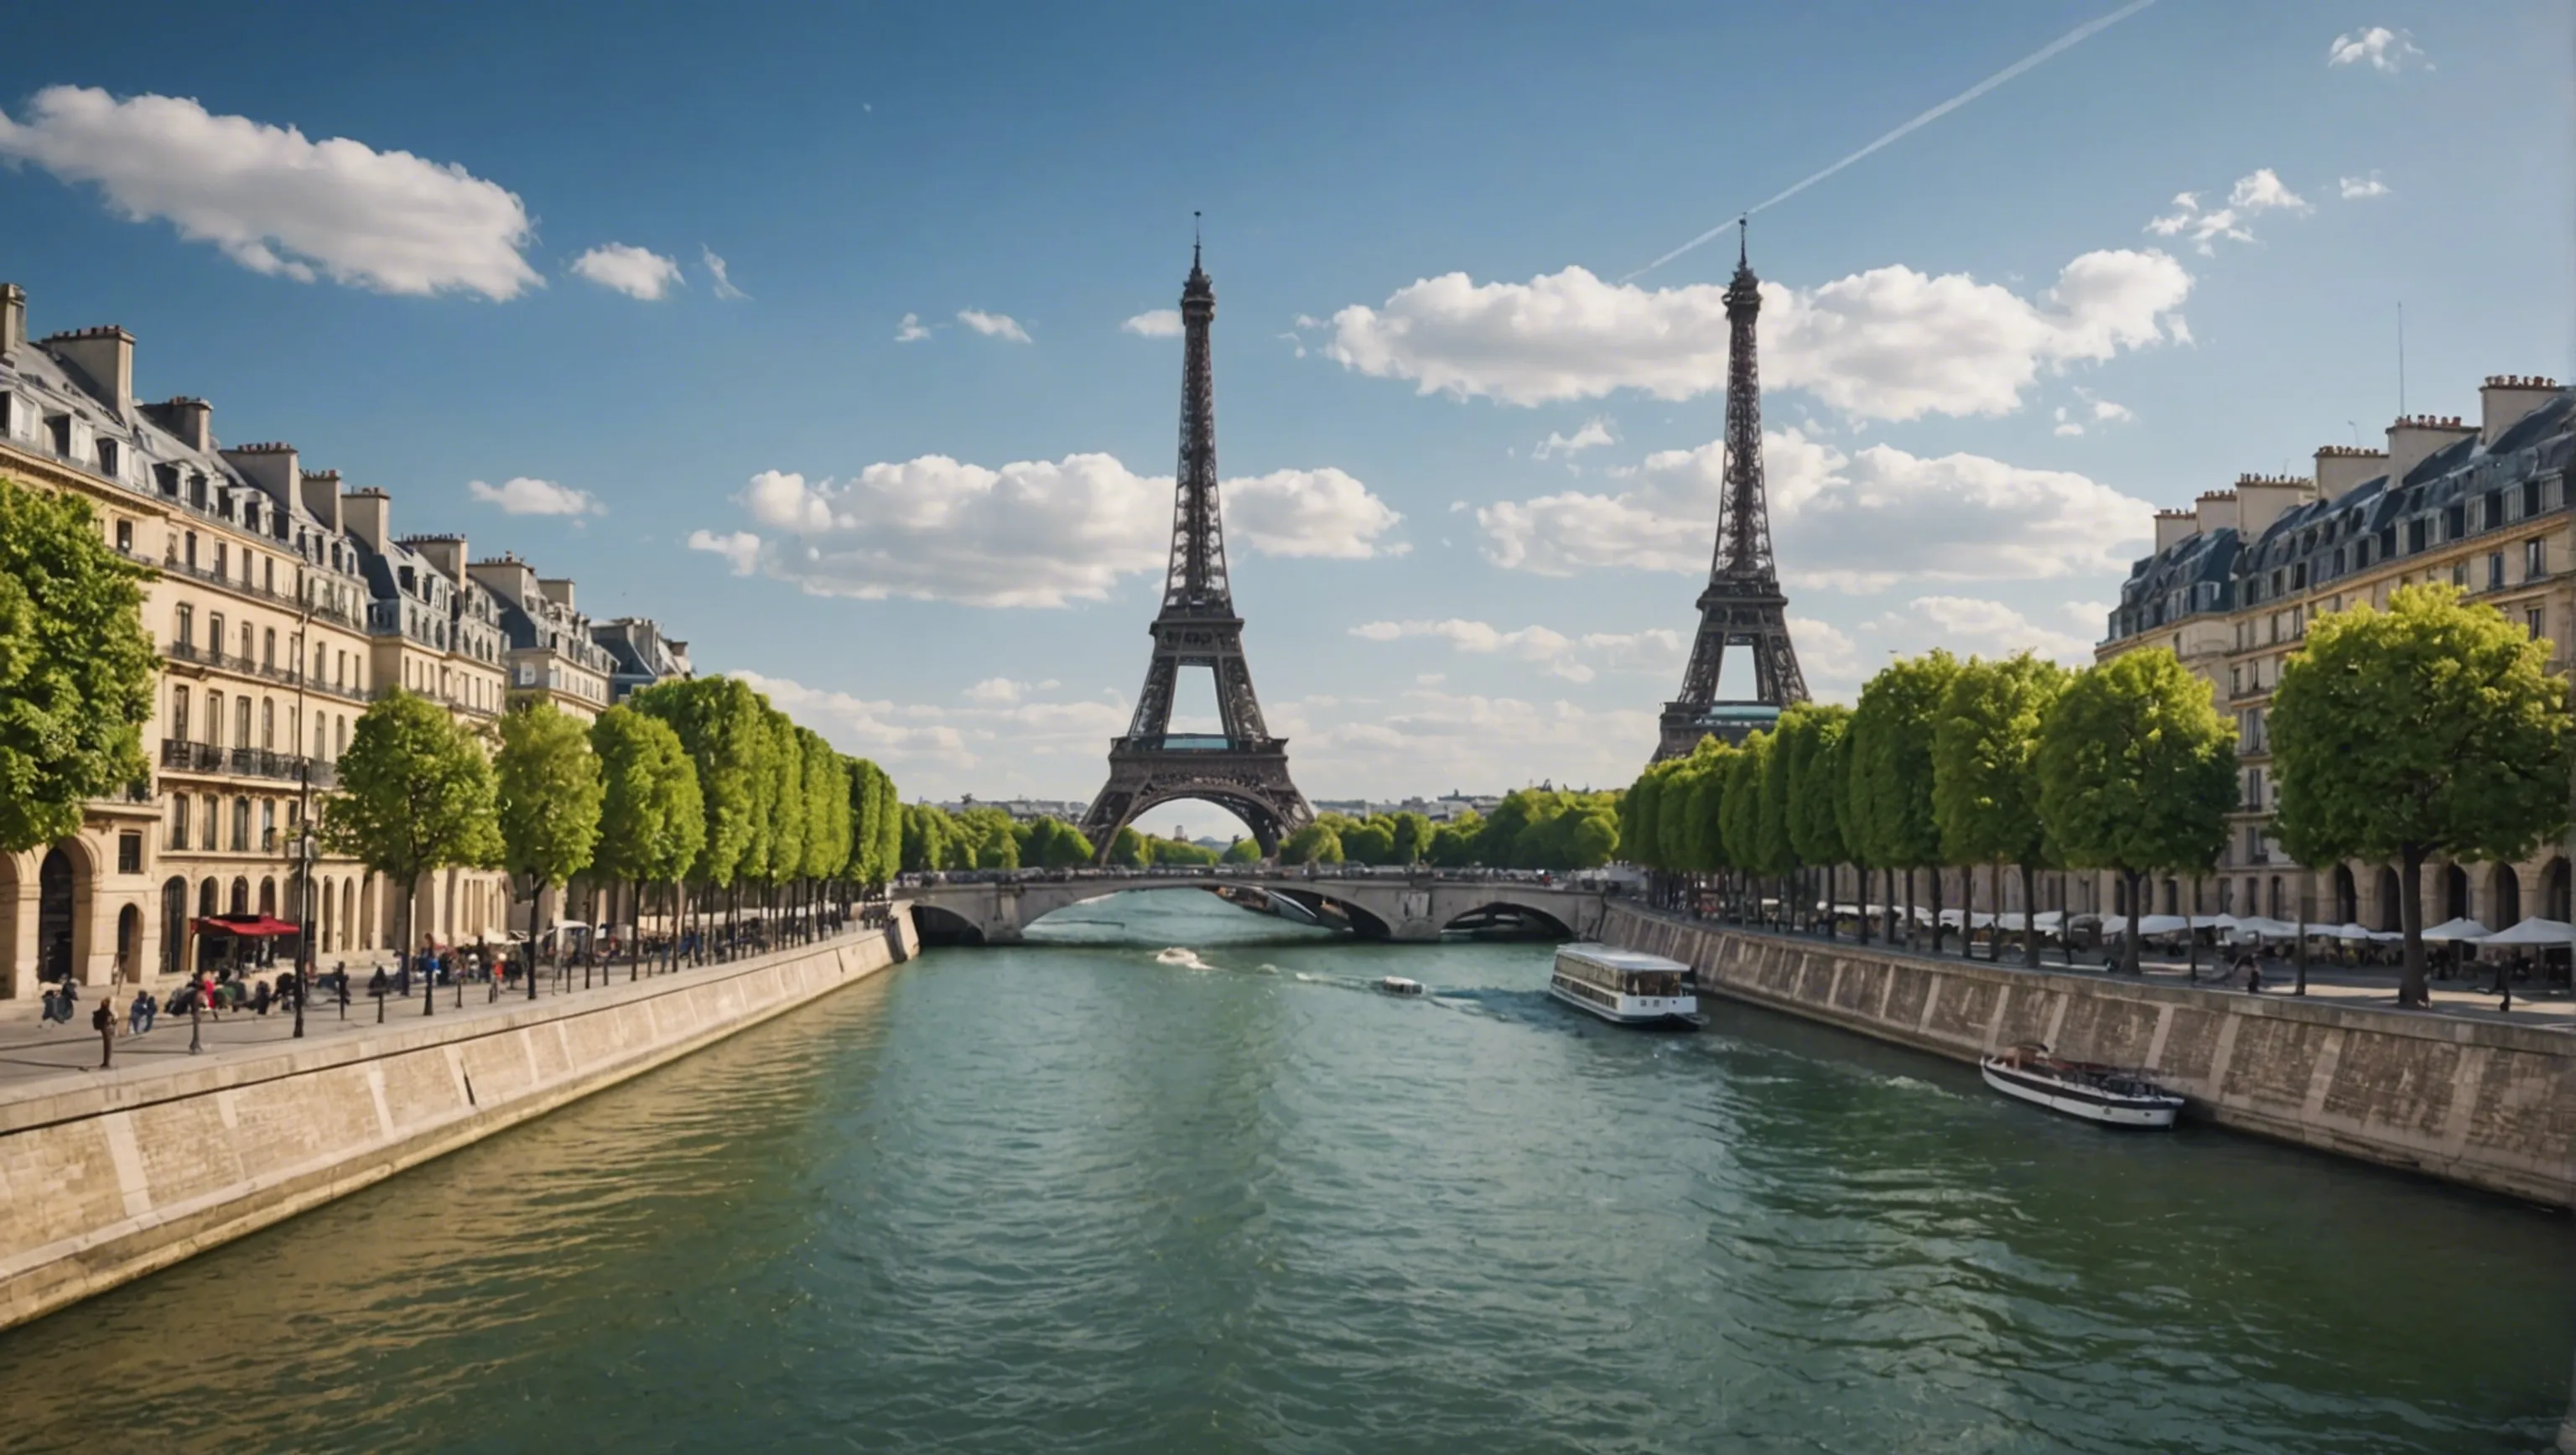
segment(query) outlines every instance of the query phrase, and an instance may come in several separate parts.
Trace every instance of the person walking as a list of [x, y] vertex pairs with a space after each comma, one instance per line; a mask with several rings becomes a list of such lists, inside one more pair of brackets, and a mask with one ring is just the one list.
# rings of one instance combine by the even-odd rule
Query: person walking
[[147, 1023], [147, 1009], [150, 999], [148, 992], [138, 992], [129, 1009], [127, 1030], [129, 1036], [141, 1035]]
[[103, 994], [92, 1016], [92, 1026], [101, 1036], [102, 1058], [98, 1068], [103, 1071], [112, 1069], [113, 1049], [117, 1031], [117, 1017], [112, 989]]

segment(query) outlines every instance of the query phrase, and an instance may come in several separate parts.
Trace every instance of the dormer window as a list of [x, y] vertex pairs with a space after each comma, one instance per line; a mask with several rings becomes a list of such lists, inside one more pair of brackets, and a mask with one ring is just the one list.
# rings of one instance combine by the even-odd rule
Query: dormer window
[[190, 480], [189, 499], [188, 503], [195, 509], [204, 510], [207, 506], [208, 481], [203, 474], [192, 474]]
[[156, 464], [153, 468], [156, 486], [161, 494], [174, 497], [179, 493], [179, 471], [175, 465], [167, 464]]
[[117, 441], [103, 438], [95, 442], [97, 462], [100, 472], [111, 477], [118, 477], [120, 459]]

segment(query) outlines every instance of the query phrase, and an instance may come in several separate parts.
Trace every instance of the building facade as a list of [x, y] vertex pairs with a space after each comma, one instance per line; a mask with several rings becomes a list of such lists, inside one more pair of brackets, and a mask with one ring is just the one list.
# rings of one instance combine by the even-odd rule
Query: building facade
[[[2569, 464], [2576, 451], [2576, 393], [2542, 377], [2494, 376], [2484, 381], [2477, 418], [2410, 416], [2388, 426], [2384, 447], [2324, 446], [2307, 476], [2244, 475], [2232, 488], [2202, 494], [2192, 509], [2159, 512], [2154, 553], [2135, 564], [2096, 655], [2102, 661], [2139, 648], [2167, 647], [2207, 682], [2238, 730], [2240, 794], [2225, 855], [2208, 880], [2160, 880], [2150, 886], [2149, 912], [2251, 915], [2392, 930], [2398, 927], [2400, 869], [2380, 864], [2299, 865], [2286, 857], [2269, 831], [2280, 798], [2268, 727], [2270, 696], [2314, 617], [2364, 603], [2384, 608], [2391, 592], [2410, 583], [2448, 582], [2550, 644], [2549, 669], [2566, 675], [2576, 629], [2576, 513], [2570, 513]], [[2428, 863], [2422, 890], [2427, 923], [2467, 916], [2498, 930], [2533, 915], [2570, 919], [2570, 859], [2558, 844], [2519, 864]], [[2076, 885], [2076, 910], [2126, 911], [2123, 892], [2106, 878]]]
[[[89, 806], [81, 834], [22, 854], [0, 855], [0, 999], [31, 995], [48, 978], [95, 984], [178, 974], [226, 937], [201, 933], [200, 921], [221, 914], [263, 914], [311, 925], [318, 963], [391, 956], [398, 922], [395, 888], [359, 863], [316, 854], [307, 880], [300, 854], [319, 801], [331, 792], [354, 725], [370, 703], [399, 689], [433, 698], [486, 737], [514, 695], [537, 695], [589, 719], [610, 701], [610, 658], [572, 607], [572, 584], [470, 562], [461, 536], [396, 537], [387, 491], [345, 487], [336, 470], [307, 470], [290, 444], [220, 445], [204, 399], [141, 402], [134, 393], [135, 338], [114, 325], [29, 339], [25, 293], [0, 283], [0, 476], [89, 500], [110, 546], [156, 573], [145, 585], [141, 622], [160, 659], [152, 719], [143, 728], [149, 780]], [[508, 919], [510, 888], [499, 871], [434, 872], [419, 885], [416, 931], [445, 945], [501, 936]]]

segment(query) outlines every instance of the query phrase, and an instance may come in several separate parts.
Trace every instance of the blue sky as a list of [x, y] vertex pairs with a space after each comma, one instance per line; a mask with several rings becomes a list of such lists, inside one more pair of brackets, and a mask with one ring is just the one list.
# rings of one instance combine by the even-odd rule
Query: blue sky
[[[308, 463], [395, 491], [398, 530], [453, 530], [574, 577], [593, 614], [647, 613], [918, 793], [1089, 797], [1140, 679], [1170, 500], [1179, 349], [1150, 316], [1174, 306], [1199, 208], [1216, 285], [1219, 451], [1254, 675], [1310, 798], [1625, 780], [1651, 747], [1653, 711], [1675, 689], [1714, 523], [1725, 335], [1711, 325], [1731, 236], [1621, 283], [1649, 260], [2116, 7], [2101, 0], [1978, 4], [626, 8], [266, 6], [210, 29], [202, 7], [64, 11], [0, 52], [0, 275], [29, 288], [37, 332], [115, 320], [139, 335], [139, 389], [210, 396], [223, 440], [289, 439]], [[2469, 415], [2485, 373], [2572, 374], [2570, 11], [2552, 2], [2235, 4], [2159, 0], [1756, 218], [1775, 528], [1810, 683], [1841, 697], [1892, 651], [2084, 653], [2152, 508], [2380, 431], [2396, 411], [2396, 305], [2406, 303], [2410, 408]]]

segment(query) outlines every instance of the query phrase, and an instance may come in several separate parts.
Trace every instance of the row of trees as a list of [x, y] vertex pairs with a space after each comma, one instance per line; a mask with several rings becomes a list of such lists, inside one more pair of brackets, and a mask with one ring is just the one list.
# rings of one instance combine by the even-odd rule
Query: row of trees
[[1385, 866], [1413, 865], [1571, 870], [1599, 867], [1611, 861], [1620, 850], [1619, 794], [1542, 788], [1516, 790], [1506, 796], [1490, 817], [1469, 811], [1437, 825], [1419, 812], [1376, 813], [1364, 819], [1328, 812], [1290, 836], [1281, 846], [1282, 863], [1351, 863]]
[[[1050, 816], [1021, 822], [997, 807], [978, 804], [953, 814], [932, 804], [902, 806], [899, 867], [906, 872], [971, 869], [1077, 868], [1094, 862], [1095, 848], [1077, 827]], [[1117, 867], [1140, 868], [1158, 864], [1212, 864], [1220, 858], [1217, 851], [1183, 841], [1152, 836], [1131, 828], [1121, 828], [1112, 843], [1109, 862]]]
[[86, 802], [150, 781], [140, 733], [152, 710], [155, 655], [140, 623], [145, 570], [109, 551], [91, 505], [76, 496], [32, 489], [0, 476], [0, 853], [23, 850], [80, 832]]
[[[2227, 815], [2239, 805], [2235, 726], [2216, 711], [2213, 688], [2159, 648], [2073, 672], [2030, 656], [1963, 662], [1942, 651], [1889, 664], [1862, 689], [1856, 708], [1804, 704], [1735, 748], [1709, 738], [1691, 755], [1650, 766], [1624, 797], [1620, 827], [1626, 858], [1646, 867], [1716, 877], [1742, 897], [1776, 880], [1781, 904], [1814, 902], [1791, 888], [1810, 872], [1845, 865], [1882, 876], [1892, 908], [1901, 871], [1910, 937], [1915, 871], [1963, 866], [2018, 869], [2027, 906], [2041, 869], [2106, 870], [2120, 877], [2129, 919], [2123, 959], [2133, 974], [2148, 875], [2207, 876], [2227, 845]], [[2424, 1003], [2421, 870], [2432, 857], [2514, 860], [2567, 825], [2570, 777], [2568, 684], [2546, 673], [2546, 645], [2444, 585], [2398, 590], [2385, 613], [2364, 606], [2315, 618], [2302, 650], [2286, 662], [2270, 710], [2270, 735], [2281, 799], [2272, 830], [2295, 859], [2310, 866], [2353, 859], [2400, 864], [2406, 948], [2401, 1004]], [[2037, 964], [2037, 936], [2025, 925], [2025, 957]], [[1938, 925], [1942, 877], [1933, 875], [1932, 909]]]
[[400, 944], [412, 944], [413, 891], [425, 874], [450, 866], [504, 867], [532, 902], [531, 925], [547, 925], [548, 898], [585, 873], [613, 900], [622, 888], [629, 921], [640, 920], [647, 891], [657, 889], [674, 919], [694, 913], [702, 929], [719, 907], [737, 924], [747, 893], [791, 934], [813, 933], [826, 906], [855, 887], [880, 885], [894, 873], [900, 845], [900, 806], [892, 781], [872, 763], [842, 756], [737, 679], [718, 677], [656, 684], [587, 724], [545, 703], [520, 702], [502, 717], [496, 743], [487, 742], [434, 702], [403, 692], [376, 703], [359, 719], [340, 765], [340, 791], [324, 802], [320, 828], [325, 849], [359, 859], [407, 889], [400, 906]]

